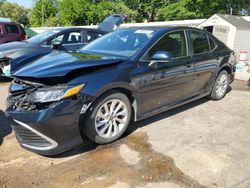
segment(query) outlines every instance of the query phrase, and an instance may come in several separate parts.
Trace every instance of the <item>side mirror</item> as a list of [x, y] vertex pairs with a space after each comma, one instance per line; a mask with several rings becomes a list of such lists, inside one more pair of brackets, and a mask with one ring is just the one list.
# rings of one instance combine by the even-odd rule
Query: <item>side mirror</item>
[[57, 50], [63, 45], [61, 44], [63, 43], [59, 42], [56, 41], [52, 43], [51, 48], [55, 50]]
[[163, 51], [157, 51], [151, 58], [151, 60], [167, 61], [170, 61], [173, 57], [171, 52]]
[[150, 67], [154, 67], [158, 64], [156, 63], [166, 63], [171, 61], [173, 57], [171, 52], [163, 51], [158, 51], [151, 57], [151, 61], [149, 65]]

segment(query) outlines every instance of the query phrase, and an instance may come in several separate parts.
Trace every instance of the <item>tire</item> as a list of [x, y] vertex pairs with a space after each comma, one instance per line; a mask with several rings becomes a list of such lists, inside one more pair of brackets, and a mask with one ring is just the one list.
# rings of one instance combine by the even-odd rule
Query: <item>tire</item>
[[214, 84], [213, 88], [210, 94], [209, 96], [208, 94], [208, 98], [212, 100], [219, 100], [225, 97], [226, 94], [228, 90], [229, 84], [229, 76], [227, 72], [227, 71], [224, 70], [220, 72], [215, 81]]
[[[105, 144], [110, 143], [116, 140], [121, 137], [126, 130], [130, 122], [131, 116], [131, 104], [129, 100], [126, 95], [113, 91], [102, 96], [94, 102], [93, 106], [89, 110], [86, 115], [85, 121], [83, 122], [83, 126], [82, 133], [95, 143], [100, 144]], [[113, 114], [109, 114], [112, 110]]]

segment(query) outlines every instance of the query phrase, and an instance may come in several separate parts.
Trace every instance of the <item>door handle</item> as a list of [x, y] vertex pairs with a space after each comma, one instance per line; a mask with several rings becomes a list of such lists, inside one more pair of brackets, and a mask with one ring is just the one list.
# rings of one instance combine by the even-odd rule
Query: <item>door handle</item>
[[187, 64], [186, 67], [189, 68], [190, 68], [192, 64]]

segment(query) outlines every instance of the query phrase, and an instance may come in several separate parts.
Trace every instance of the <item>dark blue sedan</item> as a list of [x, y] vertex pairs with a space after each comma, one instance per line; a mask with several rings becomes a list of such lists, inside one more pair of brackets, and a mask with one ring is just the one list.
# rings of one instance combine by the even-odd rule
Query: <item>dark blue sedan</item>
[[84, 136], [99, 144], [104, 144], [112, 142], [120, 138], [126, 130], [131, 121], [137, 121], [173, 108], [206, 96], [213, 100], [220, 100], [226, 95], [229, 85], [234, 80], [235, 66], [235, 57], [234, 52], [227, 48], [223, 43], [207, 32], [189, 27], [171, 27], [167, 28], [148, 28], [117, 30], [94, 41], [76, 52], [69, 53], [55, 51], [24, 67], [14, 74], [14, 80], [9, 90], [8, 106], [6, 113], [12, 124], [18, 140], [22, 147], [43, 155], [52, 155], [70, 149], [83, 142]]
[[126, 16], [118, 14], [116, 14], [107, 17], [104, 21], [99, 24], [97, 29], [93, 29], [82, 27], [69, 27], [52, 29], [31, 38], [25, 41], [19, 42], [13, 42], [0, 45], [0, 80], [5, 80], [9, 78], [16, 71], [28, 64], [41, 57], [50, 53], [54, 50], [65, 51], [74, 51], [109, 32], [115, 30], [126, 18]]

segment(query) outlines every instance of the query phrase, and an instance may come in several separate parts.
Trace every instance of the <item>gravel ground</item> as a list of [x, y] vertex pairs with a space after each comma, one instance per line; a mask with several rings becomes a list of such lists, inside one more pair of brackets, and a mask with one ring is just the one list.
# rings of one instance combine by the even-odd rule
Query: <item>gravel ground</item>
[[75, 149], [53, 157], [44, 157], [25, 150], [19, 146], [11, 129], [4, 115], [4, 102], [7, 95], [8, 83], [0, 83], [0, 187], [99, 187], [162, 187], [166, 188], [191, 187], [219, 187], [226, 188], [230, 187], [245, 188], [250, 187], [250, 126], [249, 122], [250, 116], [250, 89], [246, 86], [246, 82], [235, 81], [231, 90], [222, 101], [210, 101], [205, 98], [136, 123], [132, 123], [125, 137], [114, 143], [100, 147], [94, 144], [82, 145]]

